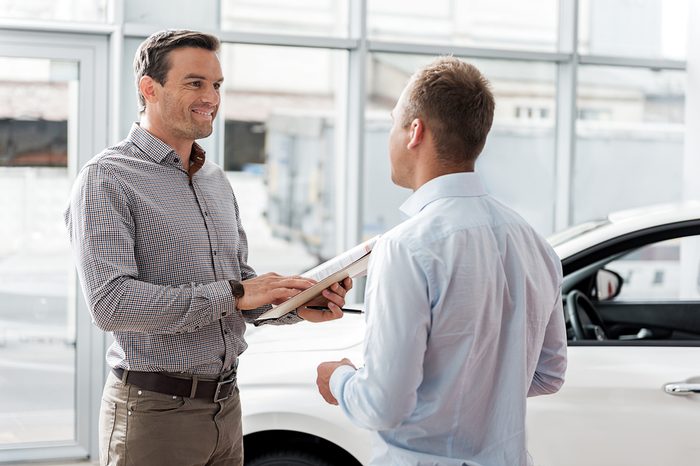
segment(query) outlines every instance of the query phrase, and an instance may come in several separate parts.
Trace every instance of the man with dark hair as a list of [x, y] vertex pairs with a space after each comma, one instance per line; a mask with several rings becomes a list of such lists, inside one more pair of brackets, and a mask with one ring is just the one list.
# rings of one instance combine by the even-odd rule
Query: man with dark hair
[[473, 66], [448, 56], [435, 61], [413, 75], [392, 112], [394, 122], [389, 139], [393, 183], [415, 191], [401, 208], [410, 218], [382, 236], [371, 254], [365, 300], [367, 326], [363, 367], [357, 370], [348, 359], [320, 364], [316, 383], [326, 402], [339, 405], [355, 425], [376, 431], [372, 465], [511, 466], [532, 464], [526, 449], [525, 422], [526, 397], [556, 392], [562, 386], [566, 363], [566, 338], [561, 298], [561, 264], [553, 249], [517, 214], [489, 196], [474, 171], [475, 161], [483, 148], [493, 120], [495, 102], [485, 77]]
[[[167, 30], [153, 35], [140, 45], [134, 62], [141, 113], [140, 122], [133, 125], [126, 139], [100, 153], [82, 168], [73, 189], [66, 217], [83, 291], [95, 324], [115, 337], [106, 357], [112, 369], [105, 386], [99, 422], [100, 462], [104, 465], [243, 465], [240, 400], [236, 383], [237, 358], [246, 348], [244, 323], [313, 284], [302, 277], [285, 277], [270, 273], [258, 277], [247, 263], [248, 246], [234, 194], [223, 170], [211, 163], [195, 140], [209, 136], [219, 107], [223, 75], [218, 57], [219, 39], [194, 31]], [[273, 323], [294, 323], [303, 319], [318, 322], [341, 317], [345, 294], [352, 284], [350, 280], [325, 290], [322, 297], [309, 304], [326, 306], [329, 312], [302, 307]]]

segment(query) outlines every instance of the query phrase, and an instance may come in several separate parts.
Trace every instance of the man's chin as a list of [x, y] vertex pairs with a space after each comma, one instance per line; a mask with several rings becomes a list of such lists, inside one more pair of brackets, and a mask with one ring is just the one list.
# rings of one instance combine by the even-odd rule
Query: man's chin
[[208, 127], [203, 127], [199, 126], [195, 131], [195, 138], [193, 139], [202, 139], [207, 137], [211, 135], [213, 131], [213, 125], [209, 125]]

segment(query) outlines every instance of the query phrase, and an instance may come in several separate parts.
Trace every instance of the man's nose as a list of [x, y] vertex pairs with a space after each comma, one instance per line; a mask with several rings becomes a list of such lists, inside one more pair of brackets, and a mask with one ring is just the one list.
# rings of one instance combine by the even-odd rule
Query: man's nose
[[202, 100], [207, 103], [214, 105], [218, 105], [220, 101], [220, 94], [219, 90], [213, 85], [209, 85], [211, 86], [206, 86], [205, 92], [203, 93]]

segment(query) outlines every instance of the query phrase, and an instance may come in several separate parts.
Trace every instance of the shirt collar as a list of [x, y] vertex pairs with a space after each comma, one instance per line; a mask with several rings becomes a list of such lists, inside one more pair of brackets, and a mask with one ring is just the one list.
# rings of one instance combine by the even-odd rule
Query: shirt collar
[[[139, 123], [135, 122], [132, 126], [127, 138], [156, 163], [161, 163], [170, 153], [175, 154], [174, 149], [141, 127]], [[202, 167], [205, 161], [205, 151], [195, 142], [193, 144], [190, 156], [190, 174], [193, 174]]]
[[447, 197], [472, 197], [483, 196], [487, 194], [482, 182], [477, 174], [473, 172], [460, 172], [437, 177], [424, 184], [420, 187], [401, 205], [400, 210], [405, 214], [409, 216], [415, 215], [423, 209], [427, 205], [436, 200]]

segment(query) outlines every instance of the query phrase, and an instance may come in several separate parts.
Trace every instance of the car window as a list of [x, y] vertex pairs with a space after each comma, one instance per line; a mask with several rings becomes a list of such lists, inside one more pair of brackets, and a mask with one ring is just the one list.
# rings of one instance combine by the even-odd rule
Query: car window
[[605, 268], [621, 275], [624, 281], [620, 294], [616, 297], [614, 301], [657, 301], [700, 300], [700, 236], [682, 237], [650, 244], [628, 253], [607, 264]]

